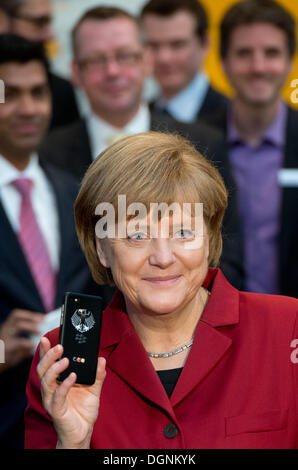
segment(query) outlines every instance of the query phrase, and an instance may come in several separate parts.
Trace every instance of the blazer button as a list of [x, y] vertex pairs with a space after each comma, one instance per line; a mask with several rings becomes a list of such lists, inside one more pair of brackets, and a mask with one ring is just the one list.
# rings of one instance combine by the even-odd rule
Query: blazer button
[[176, 425], [172, 423], [170, 424], [168, 424], [164, 429], [164, 435], [165, 437], [171, 439], [169, 438], [174, 438], [178, 433], [178, 429]]

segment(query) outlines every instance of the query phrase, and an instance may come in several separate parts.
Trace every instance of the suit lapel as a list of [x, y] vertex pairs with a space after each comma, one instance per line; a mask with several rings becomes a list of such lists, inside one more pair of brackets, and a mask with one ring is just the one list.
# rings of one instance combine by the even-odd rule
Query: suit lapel
[[215, 104], [216, 98], [215, 91], [211, 88], [210, 84], [201, 106], [197, 114], [197, 119], [201, 118], [202, 115], [207, 114], [215, 108], [216, 108]]
[[87, 129], [87, 125], [85, 120], [83, 120], [80, 128], [78, 133], [74, 136], [74, 146], [81, 155], [84, 156], [84, 160], [87, 165], [89, 165], [92, 161], [92, 154], [91, 150], [90, 141]]
[[103, 314], [102, 329], [100, 349], [103, 350], [112, 346], [114, 347], [107, 359], [108, 367], [121, 377], [133, 388], [147, 399], [164, 409], [173, 417], [173, 411], [165, 391], [153, 367], [151, 362], [144, 349], [130, 321], [128, 316], [125, 312], [125, 305], [122, 295], [118, 290], [112, 302], [112, 305], [107, 308]]
[[88, 136], [86, 121], [82, 119], [77, 125], [73, 127], [72, 134], [68, 136], [72, 143], [68, 148], [69, 155], [66, 161], [71, 162], [72, 167], [72, 173], [77, 175], [80, 179], [87, 169], [92, 162], [92, 156], [89, 135]]
[[201, 383], [211, 370], [215, 368], [231, 345], [232, 340], [221, 333], [214, 328], [202, 321], [199, 321], [196, 331], [195, 339], [182, 372], [171, 397], [171, 402], [174, 407], [181, 401], [191, 392], [194, 387]]
[[236, 325], [239, 321], [239, 292], [229, 284], [219, 269], [209, 269], [208, 275], [203, 286], [212, 291], [210, 297], [196, 329], [193, 345], [191, 349], [184, 367], [171, 397], [171, 403], [175, 406], [200, 383], [206, 378], [211, 371], [215, 369], [232, 345], [232, 339], [221, 332], [220, 328], [232, 325]]
[[42, 312], [44, 311], [44, 307], [30, 270], [20, 245], [16, 234], [11, 226], [1, 202], [0, 203], [0, 238], [2, 242], [1, 257], [1, 267], [0, 278], [4, 279], [0, 281], [0, 285], [7, 285], [11, 286], [11, 289], [18, 289], [17, 297], [24, 308], [33, 309]]
[[123, 335], [121, 341], [109, 358], [109, 367], [119, 375], [123, 377], [127, 383], [139, 393], [156, 405], [164, 409], [173, 417], [173, 413], [167, 395], [163, 387], [157, 374], [154, 369], [152, 364], [135, 332], [131, 334]]

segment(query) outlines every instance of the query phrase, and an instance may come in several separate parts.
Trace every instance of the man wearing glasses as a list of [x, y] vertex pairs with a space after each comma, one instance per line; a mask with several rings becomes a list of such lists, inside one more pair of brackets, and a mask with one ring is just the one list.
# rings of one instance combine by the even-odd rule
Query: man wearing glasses
[[[46, 43], [54, 38], [54, 33], [52, 27], [52, 7], [51, 0], [0, 0], [0, 33], [12, 33], [36, 42]], [[79, 113], [73, 89], [69, 81], [55, 74], [51, 73], [51, 86], [53, 106], [53, 112], [51, 124], [51, 128], [65, 125], [78, 119]]]

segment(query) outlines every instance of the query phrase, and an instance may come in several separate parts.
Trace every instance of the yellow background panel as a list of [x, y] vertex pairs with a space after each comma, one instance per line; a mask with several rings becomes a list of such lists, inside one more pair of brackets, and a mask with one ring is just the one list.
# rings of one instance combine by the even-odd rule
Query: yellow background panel
[[[209, 75], [212, 84], [220, 91], [228, 95], [231, 95], [231, 89], [221, 67], [218, 45], [219, 43], [219, 25], [222, 18], [227, 9], [237, 1], [235, 0], [200, 0], [207, 12], [209, 20], [211, 46], [210, 51], [205, 63], [205, 68]], [[294, 67], [283, 89], [283, 95], [289, 104], [298, 109], [298, 103], [293, 103], [290, 98], [294, 89], [291, 85], [292, 80], [298, 79], [298, 54], [296, 50], [294, 58]], [[289, 10], [292, 15], [294, 16], [296, 24], [296, 39], [297, 37], [298, 11], [298, 0], [279, 0], [279, 3]]]

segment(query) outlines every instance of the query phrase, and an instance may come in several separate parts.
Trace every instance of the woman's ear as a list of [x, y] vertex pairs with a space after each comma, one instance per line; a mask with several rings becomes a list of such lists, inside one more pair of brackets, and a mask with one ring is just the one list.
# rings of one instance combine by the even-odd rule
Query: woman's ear
[[108, 261], [108, 258], [104, 249], [104, 241], [99, 239], [100, 238], [96, 237], [96, 249], [99, 260], [102, 265], [106, 268], [110, 268], [110, 265]]

